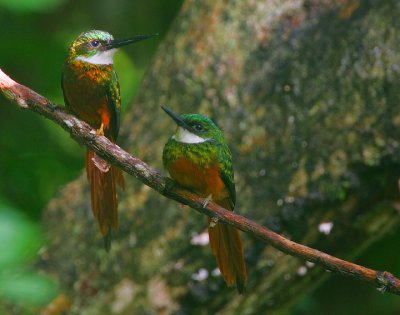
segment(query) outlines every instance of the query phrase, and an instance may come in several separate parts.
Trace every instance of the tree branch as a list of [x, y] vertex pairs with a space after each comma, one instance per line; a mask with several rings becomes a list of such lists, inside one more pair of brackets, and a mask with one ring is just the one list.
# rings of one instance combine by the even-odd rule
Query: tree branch
[[88, 124], [67, 113], [58, 105], [52, 103], [44, 97], [24, 86], [14, 81], [0, 69], [0, 88], [7, 99], [23, 108], [27, 108], [40, 114], [57, 123], [68, 132], [77, 141], [85, 145], [104, 159], [120, 168], [166, 197], [187, 205], [200, 212], [209, 216], [218, 218], [222, 222], [233, 226], [271, 245], [282, 252], [316, 263], [333, 272], [346, 275], [371, 284], [378, 288], [382, 292], [388, 292], [400, 295], [400, 280], [387, 271], [377, 271], [346, 261], [292, 241], [242, 216], [225, 209], [212, 202], [208, 203], [207, 207], [203, 207], [204, 198], [194, 194], [180, 187], [170, 179], [164, 176], [138, 158], [134, 157], [106, 138], [98, 135]]

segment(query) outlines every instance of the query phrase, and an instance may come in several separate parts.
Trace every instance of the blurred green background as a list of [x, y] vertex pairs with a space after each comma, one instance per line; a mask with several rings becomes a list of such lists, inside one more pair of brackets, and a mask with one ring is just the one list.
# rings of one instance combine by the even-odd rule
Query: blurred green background
[[[142, 78], [159, 44], [182, 4], [182, 0], [157, 1], [103, 0], [76, 1], [64, 0], [0, 0], [0, 67], [15, 80], [31, 88], [58, 104], [63, 103], [60, 81], [60, 74], [69, 43], [82, 31], [93, 29], [107, 30], [116, 37], [126, 37], [132, 35], [159, 32], [160, 36], [156, 39], [125, 48], [116, 54], [115, 63], [121, 85], [123, 112], [134, 96]], [[20, 282], [10, 279], [4, 272], [0, 273], [0, 314], [4, 313], [2, 304], [16, 304], [15, 313], [21, 312], [30, 305], [45, 304], [57, 293], [54, 284], [46, 277], [35, 275], [30, 266], [38, 250], [46, 242], [40, 227], [41, 211], [50, 199], [67, 183], [83, 173], [85, 150], [75, 143], [61, 128], [32, 112], [20, 109], [9, 103], [0, 94], [0, 243], [6, 243], [5, 247], [0, 247], [0, 253], [9, 253], [10, 257], [0, 258], [0, 269], [20, 276]], [[369, 305], [379, 306], [379, 314], [391, 314], [397, 310], [400, 315], [399, 298], [388, 294], [383, 300], [379, 294], [371, 293], [370, 288], [354, 280], [334, 276], [311, 296], [305, 298], [295, 307], [294, 314], [355, 314], [378, 314]], [[398, 253], [398, 241], [400, 236], [398, 232], [387, 237], [370, 248], [360, 259], [367, 265], [379, 266], [396, 274], [400, 275], [400, 257]], [[33, 293], [38, 287], [44, 295], [32, 296], [17, 289], [22, 287]]]
[[[0, 249], [0, 314], [11, 312], [15, 314], [36, 314], [38, 305], [46, 305], [57, 295], [56, 284], [46, 277], [33, 272], [33, 263], [40, 247], [45, 245], [45, 238], [40, 226], [40, 218], [43, 209], [50, 199], [67, 183], [82, 174], [84, 166], [85, 151], [60, 128], [53, 123], [29, 111], [22, 110], [7, 101], [1, 93], [0, 98], [0, 244], [5, 244]], [[115, 58], [115, 65], [120, 79], [123, 113], [134, 96], [144, 74], [158, 45], [181, 6], [182, 0], [156, 1], [131, 1], [127, 0], [115, 1], [19, 0], [0, 0], [0, 68], [15, 80], [31, 88], [58, 104], [64, 104], [60, 83], [61, 71], [68, 47], [72, 40], [83, 31], [94, 29], [106, 30], [118, 38], [139, 34], [160, 33], [158, 38], [119, 51]]]
[[[87, 1], [81, 2], [57, 0], [19, 0], [15, 1], [0, 1], [0, 48], [1, 68], [15, 80], [29, 87], [59, 104], [64, 104], [60, 84], [61, 71], [69, 44], [81, 32], [91, 29], [107, 30], [116, 37], [125, 37], [136, 34], [161, 33], [158, 38], [122, 50], [116, 55], [115, 64], [120, 79], [121, 87], [123, 110], [133, 97], [143, 74], [169, 25], [178, 11], [182, 1], [148, 1], [144, 2], [134, 1]], [[52, 123], [35, 114], [5, 103], [5, 99], [1, 95], [0, 122], [0, 194], [11, 204], [19, 208], [32, 218], [39, 219], [42, 208], [60, 187], [80, 174], [84, 165], [84, 151], [61, 129]]]

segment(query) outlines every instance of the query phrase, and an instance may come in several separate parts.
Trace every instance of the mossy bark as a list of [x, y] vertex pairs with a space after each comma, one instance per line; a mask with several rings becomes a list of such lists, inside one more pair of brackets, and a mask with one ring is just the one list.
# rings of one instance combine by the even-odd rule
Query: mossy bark
[[[222, 127], [234, 157], [237, 194], [237, 211], [297, 241], [345, 259], [352, 259], [399, 223], [399, 216], [392, 205], [399, 199], [398, 182], [400, 171], [400, 109], [397, 88], [400, 77], [399, 43], [397, 31], [400, 26], [398, 17], [399, 5], [396, 1], [337, 1], [314, 0], [258, 1], [251, 0], [215, 1], [191, 1], [187, 0], [156, 55], [153, 65], [147, 72], [139, 94], [123, 119], [120, 145], [153, 166], [161, 169], [161, 149], [175, 127], [159, 107], [164, 104], [181, 113], [197, 112], [208, 115]], [[210, 274], [216, 266], [209, 248], [191, 244], [191, 237], [205, 230], [206, 220], [194, 211], [185, 210], [132, 179], [128, 179], [126, 191], [120, 193], [120, 231], [116, 236], [110, 253], [104, 252], [97, 226], [91, 215], [88, 184], [83, 176], [63, 190], [49, 205], [44, 218], [50, 237], [49, 248], [42, 262], [43, 268], [55, 274], [73, 301], [73, 314], [126, 314], [266, 314], [286, 313], [293, 304], [327, 278], [325, 270], [284, 254], [250, 237], [243, 236], [249, 273], [249, 286], [247, 295], [238, 296], [234, 290], [226, 288], [221, 278]], [[195, 281], [191, 276], [201, 268], [208, 270], [210, 275], [205, 281]], [[320, 223], [333, 223], [332, 229], [328, 235], [319, 231]]]

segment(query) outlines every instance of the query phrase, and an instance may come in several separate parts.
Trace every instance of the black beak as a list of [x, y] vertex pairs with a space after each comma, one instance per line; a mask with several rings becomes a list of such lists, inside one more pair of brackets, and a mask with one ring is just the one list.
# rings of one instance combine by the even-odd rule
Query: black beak
[[161, 107], [175, 122], [178, 126], [182, 127], [187, 130], [192, 130], [192, 128], [177, 114], [170, 109], [165, 106], [161, 105]]
[[130, 38], [122, 39], [116, 39], [104, 45], [105, 50], [108, 50], [117, 48], [137, 42], [156, 36], [158, 36], [158, 33], [154, 34], [146, 35], [138, 35]]

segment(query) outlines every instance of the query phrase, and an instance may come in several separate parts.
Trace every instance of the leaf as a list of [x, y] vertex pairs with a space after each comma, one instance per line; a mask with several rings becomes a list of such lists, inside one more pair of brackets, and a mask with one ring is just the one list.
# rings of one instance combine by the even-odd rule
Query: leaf
[[37, 226], [22, 215], [15, 211], [11, 208], [3, 204], [0, 204], [0, 252], [2, 253], [0, 256], [0, 269], [12, 265], [20, 264], [33, 259], [43, 240], [41, 232]]
[[9, 300], [23, 304], [29, 304], [42, 305], [51, 301], [56, 295], [58, 291], [54, 282], [50, 279], [40, 275], [24, 271], [7, 270], [7, 273], [3, 271], [0, 275], [0, 296], [1, 296]]
[[65, 0], [15, 0], [11, 1], [7, 0], [0, 0], [0, 7], [3, 7], [8, 9], [12, 11], [17, 11], [21, 12], [28, 11], [45, 11], [54, 8], [62, 3]]

